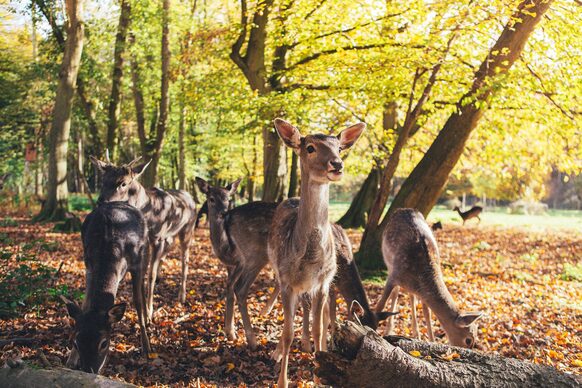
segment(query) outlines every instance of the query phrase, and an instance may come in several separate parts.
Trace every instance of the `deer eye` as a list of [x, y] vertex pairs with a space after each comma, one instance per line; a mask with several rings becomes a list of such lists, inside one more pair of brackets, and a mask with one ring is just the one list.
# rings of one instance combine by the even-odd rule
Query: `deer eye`
[[308, 153], [312, 153], [315, 152], [315, 147], [311, 145], [309, 145], [308, 147], [307, 145], [307, 149], [306, 147]]
[[108, 340], [104, 339], [104, 341], [103, 339], [99, 345], [99, 349], [102, 351], [106, 350], [108, 346]]
[[472, 346], [473, 342], [473, 339], [471, 338], [467, 338], [465, 339], [465, 343], [468, 347]]
[[127, 184], [125, 181], [121, 183], [120, 186], [122, 187], [126, 187], [127, 185]]
[[209, 198], [209, 202], [212, 203], [216, 202], [215, 201], [214, 198], [210, 197], [212, 198]]

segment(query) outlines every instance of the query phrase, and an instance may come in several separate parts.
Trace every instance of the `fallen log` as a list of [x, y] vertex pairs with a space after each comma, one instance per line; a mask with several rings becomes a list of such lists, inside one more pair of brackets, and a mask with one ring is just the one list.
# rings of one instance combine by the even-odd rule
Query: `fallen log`
[[109, 379], [103, 376], [63, 368], [45, 369], [35, 369], [22, 366], [18, 367], [5, 367], [0, 369], [0, 387], [13, 388], [27, 388], [64, 387], [101, 388], [120, 388], [135, 387], [134, 385]]
[[373, 330], [347, 320], [335, 333], [331, 352], [318, 352], [315, 357], [317, 366], [315, 372], [322, 384], [343, 387], [475, 387], [507, 386], [548, 387], [581, 387], [582, 377], [563, 373], [554, 368], [499, 356], [485, 354], [475, 351], [441, 344], [424, 342], [396, 336], [382, 337]]

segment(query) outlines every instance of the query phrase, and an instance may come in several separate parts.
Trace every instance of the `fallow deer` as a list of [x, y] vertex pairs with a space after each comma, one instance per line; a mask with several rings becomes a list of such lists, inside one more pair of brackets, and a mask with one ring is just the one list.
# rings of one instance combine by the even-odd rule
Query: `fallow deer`
[[360, 123], [343, 130], [337, 137], [318, 134], [303, 137], [295, 127], [281, 119], [275, 119], [274, 126], [285, 145], [293, 149], [299, 155], [301, 171], [301, 198], [288, 199], [279, 204], [276, 210], [269, 235], [268, 248], [269, 260], [276, 274], [281, 291], [284, 311], [284, 325], [282, 334], [273, 357], [277, 361], [281, 361], [281, 368], [278, 381], [278, 387], [288, 387], [287, 373], [289, 352], [293, 336], [293, 322], [299, 297], [305, 294], [312, 296], [313, 318], [312, 329], [316, 352], [326, 348], [323, 330], [323, 308], [328, 294], [329, 288], [337, 269], [334, 237], [328, 216], [329, 196], [329, 183], [341, 180], [343, 173], [343, 162], [340, 156], [340, 151], [350, 148], [357, 140], [365, 128], [365, 124]]
[[[452, 345], [471, 348], [475, 344], [477, 328], [476, 322], [483, 314], [479, 312], [461, 312], [453, 300], [443, 280], [440, 264], [440, 257], [436, 241], [429, 227], [421, 213], [413, 209], [397, 209], [390, 217], [382, 235], [382, 250], [384, 261], [388, 270], [388, 277], [381, 298], [376, 306], [376, 312], [382, 311], [390, 295], [391, 301], [390, 311], [394, 311], [398, 297], [398, 291], [399, 287], [412, 295], [411, 301], [412, 309], [413, 332], [418, 337], [418, 330], [415, 311], [416, 297], [420, 298], [423, 304], [423, 310], [428, 329], [429, 340], [434, 339], [430, 322], [430, 309], [435, 313]], [[389, 318], [388, 331], [389, 335], [392, 325], [392, 317]]]
[[121, 320], [126, 310], [126, 303], [114, 304], [119, 285], [128, 270], [131, 274], [133, 300], [137, 313], [140, 329], [142, 351], [148, 356], [151, 350], [146, 327], [146, 305], [144, 291], [144, 279], [147, 268], [149, 248], [146, 223], [140, 211], [124, 202], [111, 202], [99, 206], [86, 217], [82, 227], [82, 238], [86, 271], [86, 294], [82, 308], [75, 303], [63, 298], [70, 316], [74, 321], [73, 347], [66, 366], [80, 369], [86, 372], [99, 373], [104, 365], [108, 355], [113, 324]]
[[137, 162], [140, 158], [119, 167], [112, 164], [107, 157], [106, 162], [90, 157], [92, 161], [102, 173], [102, 187], [97, 203], [102, 203], [114, 201], [125, 201], [142, 211], [147, 222], [149, 239], [151, 248], [151, 257], [147, 282], [148, 317], [151, 321], [153, 314], [153, 295], [160, 264], [177, 237], [180, 243], [182, 267], [181, 282], [179, 293], [179, 301], [184, 303], [186, 296], [186, 285], [188, 272], [189, 248], [192, 239], [196, 217], [196, 205], [190, 194], [183, 190], [162, 190], [156, 187], [145, 189], [138, 180], [150, 162], [136, 166]]
[[196, 182], [202, 193], [206, 194], [208, 206], [208, 217], [210, 224], [210, 237], [214, 252], [226, 267], [228, 273], [227, 284], [225, 324], [225, 331], [228, 338], [233, 339], [237, 337], [234, 325], [234, 305], [235, 295], [242, 318], [248, 345], [252, 349], [256, 348], [256, 337], [248, 314], [247, 301], [248, 292], [262, 268], [268, 263], [267, 244], [270, 226], [277, 204], [259, 201], [246, 204], [229, 210], [231, 203], [230, 199], [240, 183], [240, 179], [224, 188], [209, 185], [204, 179], [196, 177]]
[[483, 210], [483, 208], [479, 206], [474, 206], [470, 209], [468, 211], [462, 212], [458, 206], [457, 206], [452, 210], [457, 211], [458, 215], [459, 214], [463, 221], [463, 225], [464, 225], [466, 221], [473, 218], [477, 218], [480, 224], [481, 220], [479, 216]]

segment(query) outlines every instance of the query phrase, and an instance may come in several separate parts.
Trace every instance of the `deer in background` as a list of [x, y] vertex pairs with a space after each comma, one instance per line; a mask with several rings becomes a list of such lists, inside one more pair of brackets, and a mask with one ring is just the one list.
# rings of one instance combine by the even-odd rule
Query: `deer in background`
[[146, 304], [144, 292], [144, 279], [148, 264], [148, 244], [146, 223], [140, 211], [124, 202], [111, 202], [99, 206], [86, 217], [82, 227], [82, 238], [86, 271], [86, 294], [82, 308], [75, 303], [63, 297], [69, 314], [74, 321], [73, 348], [67, 362], [67, 367], [78, 368], [89, 373], [99, 373], [105, 364], [108, 355], [113, 324], [121, 320], [126, 310], [126, 303], [114, 304], [119, 285], [128, 270], [131, 274], [133, 300], [137, 313], [140, 329], [142, 351], [148, 356], [151, 349], [146, 327]]
[[350, 148], [357, 140], [365, 128], [365, 124], [360, 123], [343, 130], [337, 137], [318, 134], [303, 137], [295, 127], [281, 119], [275, 119], [274, 126], [285, 145], [293, 149], [299, 155], [301, 171], [301, 198], [288, 199], [279, 204], [276, 210], [269, 235], [268, 248], [269, 260], [276, 274], [281, 291], [284, 311], [284, 326], [277, 348], [273, 354], [274, 359], [281, 362], [281, 368], [278, 380], [278, 387], [288, 387], [287, 375], [289, 352], [293, 336], [293, 322], [299, 297], [306, 294], [312, 297], [313, 316], [312, 329], [316, 352], [326, 348], [323, 332], [323, 308], [328, 294], [329, 288], [337, 269], [334, 237], [328, 215], [330, 182], [339, 181], [343, 174], [343, 162], [340, 156], [340, 151]]
[[153, 295], [160, 264], [177, 236], [180, 246], [182, 267], [181, 282], [178, 299], [183, 304], [186, 298], [186, 285], [188, 272], [189, 248], [193, 235], [196, 216], [196, 205], [190, 194], [183, 190], [162, 190], [158, 188], [144, 188], [138, 181], [150, 162], [136, 166], [138, 158], [127, 164], [118, 167], [112, 164], [107, 157], [106, 163], [91, 156], [91, 161], [101, 172], [103, 185], [98, 199], [98, 203], [117, 201], [125, 201], [142, 211], [147, 223], [149, 240], [151, 247], [151, 257], [148, 277], [147, 281], [148, 319], [151, 320], [153, 316]]
[[481, 220], [479, 216], [483, 210], [483, 208], [479, 206], [474, 206], [470, 209], [468, 211], [462, 212], [458, 206], [456, 206], [453, 210], [458, 212], [463, 221], [463, 225], [464, 225], [466, 221], [473, 218], [477, 218], [480, 224]]
[[234, 325], [234, 304], [235, 296], [242, 317], [247, 343], [252, 350], [256, 349], [257, 343], [255, 334], [248, 314], [247, 299], [250, 288], [260, 271], [268, 262], [267, 244], [270, 227], [277, 204], [259, 201], [249, 203], [230, 210], [230, 198], [236, 191], [241, 179], [230, 184], [224, 188], [211, 186], [204, 179], [196, 177], [196, 182], [202, 193], [206, 194], [208, 206], [208, 218], [210, 225], [210, 237], [214, 252], [226, 267], [228, 272], [227, 283], [225, 323], [225, 331], [228, 339], [236, 339], [236, 331]]
[[[382, 311], [389, 296], [391, 300], [390, 311], [394, 311], [398, 297], [399, 287], [411, 294], [413, 334], [419, 336], [415, 309], [417, 296], [422, 301], [425, 320], [427, 324], [429, 340], [434, 340], [431, 323], [430, 310], [435, 313], [452, 345], [470, 348], [474, 346], [476, 337], [477, 327], [476, 322], [483, 314], [479, 312], [461, 312], [453, 300], [443, 280], [440, 264], [440, 257], [436, 241], [429, 227], [421, 213], [413, 209], [397, 209], [390, 217], [382, 236], [382, 250], [384, 261], [388, 270], [388, 277], [381, 298], [376, 306], [376, 312]], [[391, 332], [394, 317], [390, 317], [387, 332]]]

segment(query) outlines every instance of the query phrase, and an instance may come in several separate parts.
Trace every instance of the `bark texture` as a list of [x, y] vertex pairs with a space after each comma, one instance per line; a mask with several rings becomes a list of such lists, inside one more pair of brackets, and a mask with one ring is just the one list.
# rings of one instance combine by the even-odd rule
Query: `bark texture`
[[[320, 352], [316, 354], [317, 367], [315, 373], [321, 380], [323, 384], [341, 387], [472, 387], [511, 386], [544, 387], [579, 387], [582, 381], [579, 377], [562, 373], [554, 368], [497, 356], [491, 356], [465, 349], [453, 347], [442, 344], [430, 343], [399, 337], [381, 337], [372, 329], [348, 321], [339, 328], [333, 338], [333, 352]], [[443, 357], [447, 354], [457, 353], [460, 357], [448, 361]], [[420, 351], [420, 357], [414, 357], [409, 353], [413, 351]]]
[[106, 142], [110, 155], [114, 156], [115, 146], [115, 138], [117, 130], [119, 117], [120, 106], [121, 88], [123, 73], [124, 57], [126, 49], [127, 35], [130, 23], [131, 9], [129, 0], [122, 0], [120, 16], [115, 43], [111, 93], [109, 100], [108, 113], [107, 136]]
[[103, 376], [63, 368], [47, 369], [15, 368], [4, 368], [0, 370], [0, 386], [12, 388], [23, 388], [66, 387], [82, 387], [86, 388], [97, 387], [117, 388], [118, 387], [135, 387], [135, 385], [109, 379]]
[[68, 17], [67, 38], [61, 68], [59, 74], [59, 81], [56, 94], [52, 124], [49, 136], [49, 158], [48, 175], [47, 196], [40, 213], [35, 219], [39, 220], [59, 220], [63, 219], [68, 207], [67, 164], [68, 142], [69, 142], [71, 121], [73, 100], [83, 47], [84, 25], [82, 19], [83, 0], [66, 0], [66, 9]]

